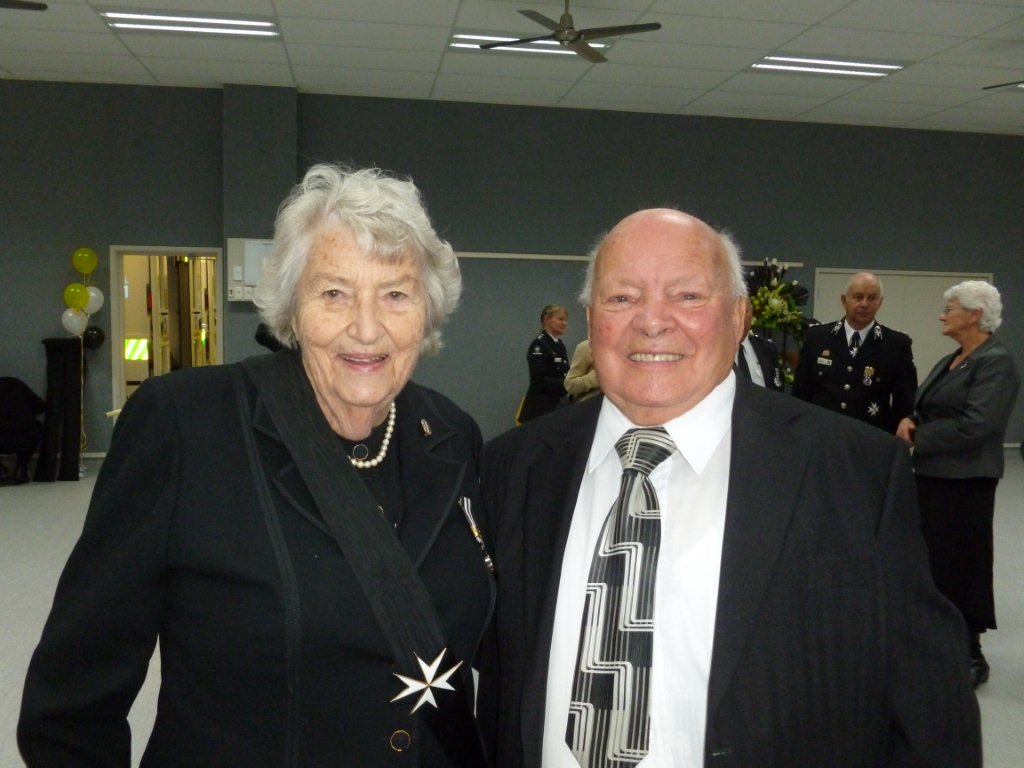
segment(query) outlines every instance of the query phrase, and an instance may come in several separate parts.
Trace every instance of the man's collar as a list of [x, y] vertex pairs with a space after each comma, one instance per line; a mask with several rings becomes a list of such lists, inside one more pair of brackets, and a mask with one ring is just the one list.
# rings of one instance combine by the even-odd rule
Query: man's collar
[[[662, 425], [676, 444], [678, 450], [693, 470], [699, 474], [703, 471], [722, 438], [731, 427], [732, 409], [736, 387], [735, 375], [730, 371], [729, 375], [696, 405], [688, 411]], [[586, 472], [591, 473], [614, 449], [616, 441], [628, 430], [638, 426], [630, 421], [609, 398], [605, 397], [595, 433]]]

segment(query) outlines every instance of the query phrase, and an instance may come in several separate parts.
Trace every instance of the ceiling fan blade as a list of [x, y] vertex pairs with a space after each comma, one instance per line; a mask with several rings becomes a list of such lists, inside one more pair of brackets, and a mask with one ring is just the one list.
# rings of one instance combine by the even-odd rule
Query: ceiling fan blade
[[558, 31], [562, 28], [560, 24], [552, 19], [536, 11], [530, 10], [520, 10], [519, 13], [549, 29], [553, 31]]
[[48, 9], [48, 4], [41, 2], [30, 2], [27, 0], [0, 0], [0, 8], [19, 10], [23, 10], [44, 11]]
[[659, 23], [647, 23], [643, 24], [625, 25], [594, 28], [579, 30], [579, 34], [588, 40], [659, 30], [663, 26]]
[[491, 49], [530, 43], [545, 40], [551, 40], [555, 39], [555, 33], [538, 36], [536, 37], [505, 41], [486, 43], [478, 46], [482, 49]]
[[981, 89], [985, 90], [994, 89], [1010, 86], [1020, 85], [1024, 85], [1024, 80], [1021, 80], [986, 86]]
[[608, 61], [601, 53], [586, 43], [586, 41], [581, 37], [566, 44], [568, 47], [584, 58], [593, 63], [600, 63]]

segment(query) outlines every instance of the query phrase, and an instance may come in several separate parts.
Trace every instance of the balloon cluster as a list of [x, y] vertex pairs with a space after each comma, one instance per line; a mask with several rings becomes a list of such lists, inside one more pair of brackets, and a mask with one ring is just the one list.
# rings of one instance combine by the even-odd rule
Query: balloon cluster
[[64, 290], [63, 297], [67, 307], [62, 316], [62, 325], [67, 332], [74, 336], [82, 336], [87, 347], [94, 349], [103, 343], [103, 331], [95, 326], [88, 327], [89, 317], [99, 311], [104, 303], [104, 295], [100, 289], [90, 284], [90, 276], [98, 264], [98, 258], [94, 251], [85, 247], [75, 249], [72, 255], [72, 265], [82, 276], [82, 281], [69, 283]]

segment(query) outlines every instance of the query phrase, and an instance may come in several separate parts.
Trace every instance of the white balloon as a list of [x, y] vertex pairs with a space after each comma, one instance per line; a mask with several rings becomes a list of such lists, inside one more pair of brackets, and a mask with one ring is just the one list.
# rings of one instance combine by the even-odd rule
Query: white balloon
[[94, 286], [88, 286], [89, 300], [83, 310], [86, 315], [92, 315], [101, 309], [104, 303], [104, 296], [101, 290]]
[[69, 308], [64, 311], [62, 318], [62, 324], [66, 331], [74, 336], [80, 336], [86, 328], [88, 321], [88, 316], [81, 310]]

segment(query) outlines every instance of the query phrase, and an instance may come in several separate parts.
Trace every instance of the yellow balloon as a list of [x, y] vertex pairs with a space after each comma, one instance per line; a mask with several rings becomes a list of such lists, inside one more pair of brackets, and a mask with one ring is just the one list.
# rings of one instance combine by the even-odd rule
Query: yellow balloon
[[77, 271], [84, 275], [87, 275], [94, 271], [98, 263], [98, 259], [96, 254], [93, 250], [83, 247], [75, 250], [72, 256], [72, 262]]
[[87, 287], [80, 283], [75, 282], [68, 285], [64, 291], [64, 299], [67, 306], [72, 309], [81, 310], [89, 303], [90, 295]]

